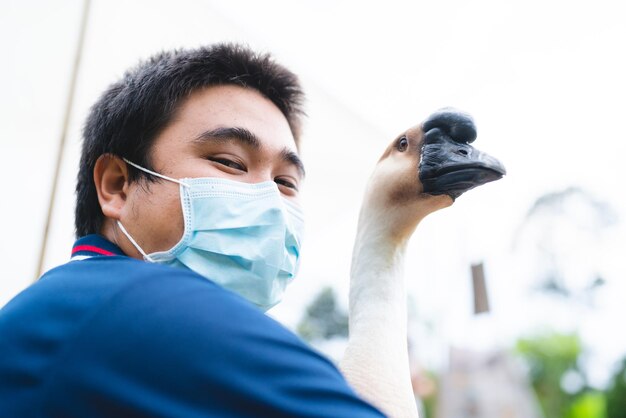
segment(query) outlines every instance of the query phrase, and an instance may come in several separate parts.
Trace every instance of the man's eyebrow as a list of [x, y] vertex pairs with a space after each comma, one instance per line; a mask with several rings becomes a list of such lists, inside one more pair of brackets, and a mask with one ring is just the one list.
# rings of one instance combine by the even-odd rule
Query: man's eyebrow
[[298, 155], [294, 152], [286, 148], [284, 148], [281, 154], [281, 158], [286, 162], [293, 165], [297, 168], [301, 178], [304, 179], [306, 173], [305, 172], [304, 164]]
[[[228, 142], [233, 140], [249, 146], [256, 150], [261, 149], [261, 142], [257, 136], [254, 133], [247, 129], [242, 127], [219, 127], [214, 129], [208, 130], [202, 133], [193, 139], [194, 142], [201, 143], [208, 141]], [[281, 159], [297, 168], [302, 179], [306, 176], [304, 165], [298, 154], [285, 147], [281, 153]]]
[[194, 142], [198, 142], [203, 143], [209, 140], [226, 142], [234, 140], [242, 143], [256, 149], [261, 149], [261, 142], [254, 133], [243, 127], [219, 127], [204, 132], [194, 138]]

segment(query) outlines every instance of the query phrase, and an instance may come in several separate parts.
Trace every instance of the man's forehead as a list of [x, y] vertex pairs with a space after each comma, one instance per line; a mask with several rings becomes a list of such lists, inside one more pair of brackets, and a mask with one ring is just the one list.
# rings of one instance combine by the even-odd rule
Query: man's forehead
[[183, 102], [178, 105], [174, 115], [157, 140], [166, 138], [170, 139], [187, 140], [199, 136], [204, 132], [221, 128], [235, 128], [242, 127], [254, 133], [256, 137], [269, 147], [289, 148], [297, 152], [297, 144], [290, 126], [285, 116], [275, 104], [254, 89], [231, 85], [218, 85], [204, 88], [194, 91]]
[[191, 94], [179, 108], [178, 117], [185, 119], [186, 123], [201, 124], [204, 131], [222, 126], [229, 127], [243, 127], [253, 132], [260, 140], [269, 145], [273, 142], [282, 141], [284, 146], [297, 148], [295, 139], [287, 118], [277, 106], [269, 99], [256, 90], [235, 85], [216, 85], [197, 90]]

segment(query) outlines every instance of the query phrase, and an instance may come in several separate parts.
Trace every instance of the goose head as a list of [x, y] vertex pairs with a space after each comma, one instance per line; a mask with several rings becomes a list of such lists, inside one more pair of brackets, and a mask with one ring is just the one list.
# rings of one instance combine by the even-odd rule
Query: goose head
[[457, 110], [447, 108], [434, 113], [422, 123], [403, 132], [391, 142], [379, 160], [367, 187], [363, 210], [367, 212], [372, 210], [376, 213], [368, 216], [383, 224], [397, 239], [408, 238], [421, 219], [430, 213], [451, 205], [457, 197], [471, 189], [503, 177], [506, 173], [504, 166], [496, 159], [472, 146], [478, 134], [472, 117]]

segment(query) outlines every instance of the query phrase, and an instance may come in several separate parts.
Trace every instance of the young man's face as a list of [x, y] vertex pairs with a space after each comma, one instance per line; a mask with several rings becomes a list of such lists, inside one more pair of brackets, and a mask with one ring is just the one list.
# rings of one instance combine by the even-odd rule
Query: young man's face
[[[169, 125], [155, 140], [149, 158], [156, 172], [175, 179], [205, 177], [216, 177], [249, 183], [275, 181], [282, 195], [291, 200], [297, 201], [302, 181], [303, 172], [293, 135], [285, 117], [273, 103], [256, 91], [236, 86], [224, 85], [210, 87], [192, 94], [182, 105]], [[140, 181], [128, 185], [127, 199], [120, 213], [120, 221], [146, 253], [168, 250], [179, 241], [183, 233], [183, 218], [178, 184], [168, 181], [159, 181], [151, 183]], [[105, 235], [120, 245], [127, 255], [141, 257], [109, 219], [105, 225]]]

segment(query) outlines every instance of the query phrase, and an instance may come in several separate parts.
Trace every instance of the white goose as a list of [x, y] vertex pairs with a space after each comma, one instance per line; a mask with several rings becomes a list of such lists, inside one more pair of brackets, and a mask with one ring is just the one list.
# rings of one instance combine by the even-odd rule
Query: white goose
[[403, 268], [406, 245], [420, 221], [434, 211], [450, 206], [456, 198], [469, 189], [500, 178], [505, 174], [505, 169], [497, 160], [473, 148], [470, 144], [477, 137], [473, 121], [468, 115], [449, 109], [444, 109], [432, 115], [422, 124], [408, 130], [391, 143], [378, 162], [367, 186], [360, 214], [352, 259], [349, 315], [349, 344], [340, 366], [347, 379], [359, 393], [391, 417], [417, 417], [418, 415], [410, 380], [407, 344], [407, 310]]

